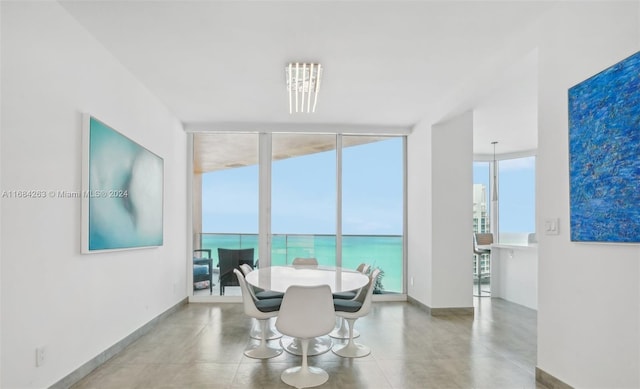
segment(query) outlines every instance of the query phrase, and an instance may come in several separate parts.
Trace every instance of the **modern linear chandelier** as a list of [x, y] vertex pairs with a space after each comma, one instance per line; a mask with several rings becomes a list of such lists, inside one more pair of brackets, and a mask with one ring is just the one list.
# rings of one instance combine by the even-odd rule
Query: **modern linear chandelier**
[[297, 113], [305, 113], [315, 112], [323, 67], [319, 64], [309, 63], [295, 63], [289, 63], [285, 68], [287, 88], [289, 96], [289, 108], [290, 114]]

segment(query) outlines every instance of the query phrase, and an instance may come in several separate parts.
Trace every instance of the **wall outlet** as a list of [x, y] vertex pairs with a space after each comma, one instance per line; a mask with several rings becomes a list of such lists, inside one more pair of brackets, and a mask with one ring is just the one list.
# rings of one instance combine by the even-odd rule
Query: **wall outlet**
[[410, 283], [412, 287], [414, 284], [414, 278], [412, 277], [410, 277]]
[[38, 367], [42, 366], [45, 362], [46, 358], [46, 350], [44, 346], [36, 348], [36, 366]]

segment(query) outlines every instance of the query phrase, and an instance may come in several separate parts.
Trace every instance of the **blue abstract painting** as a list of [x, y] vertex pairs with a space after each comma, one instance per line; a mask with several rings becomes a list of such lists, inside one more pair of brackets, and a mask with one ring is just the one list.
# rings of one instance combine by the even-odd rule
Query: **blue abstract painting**
[[163, 159], [96, 119], [87, 115], [88, 143], [88, 178], [88, 190], [83, 192], [83, 196], [88, 202], [88, 252], [94, 251], [159, 246], [163, 244]]
[[626, 243], [640, 242], [640, 51], [569, 89], [568, 95], [569, 121], [570, 223], [572, 241], [583, 242], [603, 242]]

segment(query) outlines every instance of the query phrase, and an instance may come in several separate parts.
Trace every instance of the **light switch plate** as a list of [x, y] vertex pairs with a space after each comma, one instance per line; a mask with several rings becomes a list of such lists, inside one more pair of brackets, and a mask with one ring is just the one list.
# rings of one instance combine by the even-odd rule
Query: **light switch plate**
[[545, 235], [559, 235], [559, 219], [557, 218], [551, 218], [549, 219], [545, 219], [544, 229]]

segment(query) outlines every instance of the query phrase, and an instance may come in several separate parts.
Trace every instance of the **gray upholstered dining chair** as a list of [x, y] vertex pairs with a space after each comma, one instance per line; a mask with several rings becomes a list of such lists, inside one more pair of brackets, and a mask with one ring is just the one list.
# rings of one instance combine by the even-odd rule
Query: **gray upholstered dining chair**
[[[332, 340], [328, 337], [315, 337], [310, 339], [307, 354], [309, 356], [315, 356], [329, 351], [332, 346]], [[293, 355], [302, 355], [302, 346], [299, 338], [285, 336], [279, 341], [284, 350]], [[292, 262], [292, 266], [311, 267], [317, 267], [318, 263], [317, 259], [313, 257], [296, 257]]]
[[[349, 330], [344, 318], [337, 316], [337, 321], [336, 326], [329, 336], [336, 339], [348, 339], [350, 335], [349, 334]], [[338, 292], [333, 294], [333, 299], [347, 299], [349, 300], [357, 298], [358, 293], [362, 293], [363, 289], [362, 287], [356, 291]], [[365, 263], [361, 263], [355, 270], [364, 274], [368, 274], [370, 270], [370, 265]], [[352, 336], [355, 338], [360, 336], [359, 332], [353, 328]]]
[[275, 348], [267, 345], [266, 333], [267, 323], [270, 318], [277, 317], [283, 299], [274, 299], [256, 300], [250, 291], [242, 273], [237, 269], [233, 269], [241, 289], [244, 309], [245, 314], [250, 317], [257, 319], [261, 327], [261, 337], [259, 346], [250, 346], [243, 352], [247, 357], [259, 359], [265, 359], [274, 357], [279, 355], [283, 352], [282, 348]]
[[[247, 285], [248, 290], [254, 299], [259, 300], [274, 298], [283, 298], [284, 294], [279, 292], [265, 291], [248, 284]], [[272, 340], [281, 338], [282, 336], [275, 328], [274, 318], [270, 318], [268, 322], [265, 334], [267, 340]], [[260, 324], [258, 320], [252, 317], [252, 327], [249, 334], [251, 338], [262, 340], [262, 329], [260, 328]], [[248, 264], [240, 264], [240, 269], [245, 277], [249, 273], [253, 270]]]
[[[307, 350], [307, 356], [313, 356], [318, 355], [326, 352], [330, 350], [332, 346], [332, 342], [330, 338], [326, 337], [315, 337], [309, 340]], [[281, 346], [289, 353], [295, 355], [303, 355], [301, 340], [295, 337], [283, 336], [280, 342]], [[318, 262], [316, 258], [312, 257], [295, 257], [292, 262], [292, 266], [303, 266], [301, 267], [309, 266], [314, 267], [318, 266]]]
[[[357, 294], [363, 289], [360, 289], [356, 291], [339, 292], [333, 293], [333, 297], [335, 298], [344, 299], [352, 299], [356, 298]], [[361, 263], [356, 269], [356, 271], [357, 271], [364, 274], [368, 274], [370, 269], [369, 265], [365, 263]]]
[[[263, 299], [278, 298], [283, 298], [284, 293], [265, 290], [255, 287], [251, 287], [254, 293], [254, 297], [259, 300]], [[253, 268], [247, 264], [240, 264], [240, 268], [245, 276], [253, 270]]]
[[305, 258], [297, 257], [292, 261], [292, 265], [295, 266], [318, 266], [318, 262], [316, 258]]
[[346, 345], [341, 344], [333, 347], [332, 351], [339, 356], [351, 358], [363, 357], [370, 354], [371, 351], [369, 347], [353, 341], [353, 328], [356, 320], [361, 317], [367, 316], [371, 309], [373, 292], [376, 280], [380, 272], [377, 268], [372, 271], [368, 285], [364, 287], [367, 291], [362, 293], [355, 300], [333, 299], [336, 315], [345, 319], [348, 323], [350, 336]]
[[277, 329], [283, 334], [300, 339], [302, 347], [302, 365], [286, 369], [281, 375], [282, 381], [289, 385], [299, 388], [312, 387], [321, 385], [328, 380], [328, 373], [319, 367], [308, 366], [307, 353], [310, 339], [328, 334], [333, 329], [335, 322], [335, 315], [331, 290], [328, 285], [308, 286], [291, 285], [287, 290], [284, 296], [276, 322]]

